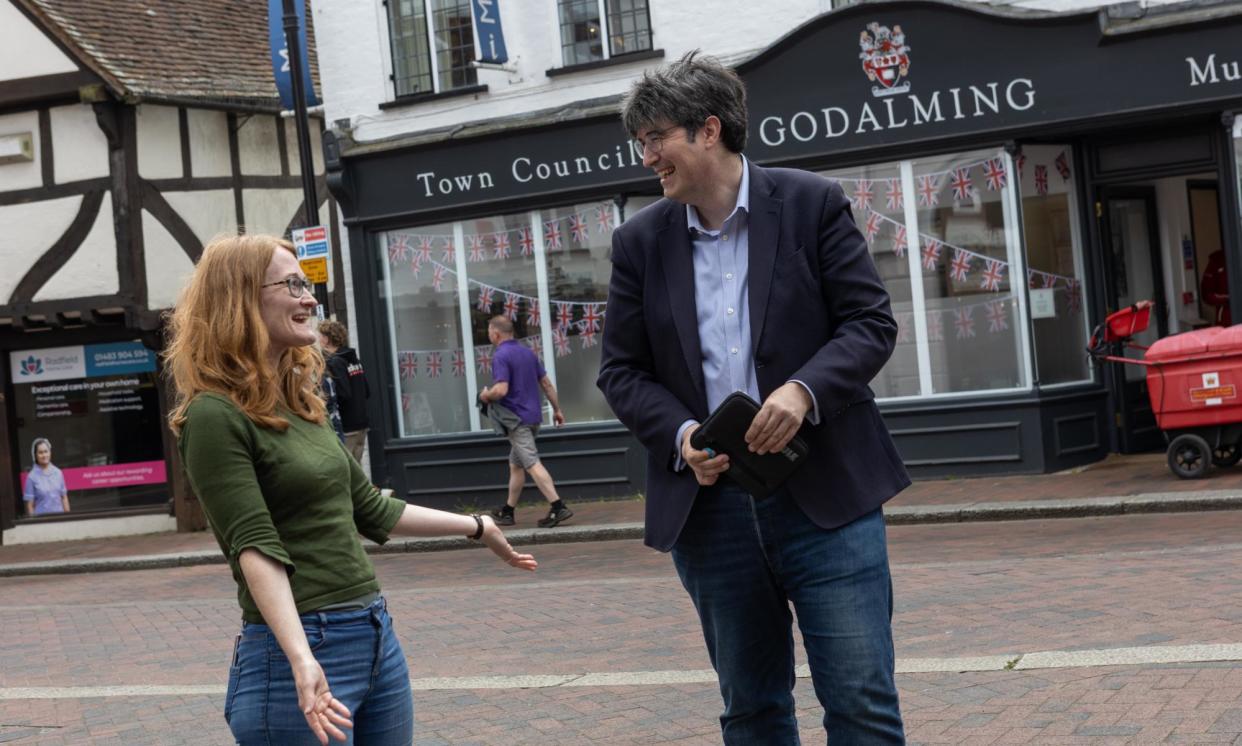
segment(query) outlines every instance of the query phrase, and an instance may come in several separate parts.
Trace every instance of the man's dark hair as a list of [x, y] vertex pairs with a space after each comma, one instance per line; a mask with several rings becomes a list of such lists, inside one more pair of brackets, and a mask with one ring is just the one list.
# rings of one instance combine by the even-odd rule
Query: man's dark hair
[[489, 327], [504, 335], [512, 336], [514, 333], [514, 323], [506, 316], [502, 315], [498, 315], [490, 318], [488, 323]]
[[668, 122], [686, 129], [688, 139], [692, 142], [699, 129], [709, 116], [715, 115], [722, 124], [722, 142], [732, 152], [741, 154], [747, 142], [747, 111], [745, 86], [737, 74], [714, 58], [699, 55], [699, 50], [693, 50], [676, 62], [656, 70], [644, 72], [643, 77], [634, 83], [623, 101], [622, 110], [623, 125], [632, 137], [641, 130]]

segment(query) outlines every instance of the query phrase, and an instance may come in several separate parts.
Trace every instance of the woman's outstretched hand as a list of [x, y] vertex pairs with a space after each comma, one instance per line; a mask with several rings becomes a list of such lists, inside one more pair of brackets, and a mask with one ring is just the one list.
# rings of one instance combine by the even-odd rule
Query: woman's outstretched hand
[[321, 744], [327, 746], [330, 736], [340, 741], [347, 741], [347, 736], [340, 728], [352, 728], [351, 714], [349, 709], [331, 694], [323, 669], [318, 662], [311, 658], [309, 660], [294, 666], [293, 671], [298, 694], [299, 706], [305, 717], [309, 726]]
[[537, 563], [533, 555], [518, 553], [510, 544], [499, 527], [495, 523], [491, 516], [482, 516], [484, 530], [481, 541], [499, 557], [512, 567], [529, 571], [534, 571], [537, 567]]

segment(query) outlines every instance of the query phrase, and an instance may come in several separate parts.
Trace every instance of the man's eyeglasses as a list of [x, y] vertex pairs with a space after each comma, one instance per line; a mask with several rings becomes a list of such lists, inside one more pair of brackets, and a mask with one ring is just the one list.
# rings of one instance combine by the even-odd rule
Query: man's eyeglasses
[[633, 142], [637, 153], [640, 157], [644, 157], [648, 153], [655, 155], [659, 155], [662, 151], [666, 137], [672, 131], [679, 128], [677, 125], [650, 132], [644, 142], [644, 138], [634, 138]]
[[275, 287], [283, 284], [287, 289], [291, 297], [296, 298], [301, 298], [304, 293], [313, 293], [314, 285], [310, 280], [304, 277], [291, 276], [279, 281], [265, 284], [260, 286], [262, 288]]

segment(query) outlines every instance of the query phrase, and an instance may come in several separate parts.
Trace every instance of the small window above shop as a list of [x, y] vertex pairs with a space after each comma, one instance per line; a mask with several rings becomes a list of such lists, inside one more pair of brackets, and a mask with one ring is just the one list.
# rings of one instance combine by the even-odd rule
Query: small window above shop
[[478, 84], [476, 68], [472, 64], [476, 57], [470, 0], [385, 0], [388, 18], [392, 60], [391, 78], [397, 103], [413, 102], [448, 95], [474, 93], [486, 89]]
[[548, 76], [553, 76], [609, 64], [617, 64], [662, 56], [662, 52], [652, 49], [652, 36], [648, 0], [557, 0], [562, 57], [562, 67], [547, 71]]

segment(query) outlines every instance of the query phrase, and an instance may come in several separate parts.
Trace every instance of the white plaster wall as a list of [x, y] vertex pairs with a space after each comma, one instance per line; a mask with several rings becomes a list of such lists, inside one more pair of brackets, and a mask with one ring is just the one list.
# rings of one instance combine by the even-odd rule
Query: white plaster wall
[[0, 206], [0, 235], [5, 238], [0, 244], [0, 298], [0, 304], [7, 303], [15, 287], [34, 264], [68, 228], [77, 214], [83, 199], [80, 195], [58, 199], [7, 206]]
[[0, 165], [0, 192], [38, 187], [42, 185], [41, 158], [41, 139], [39, 131], [37, 112], [29, 111], [0, 116], [0, 136], [28, 133], [31, 135], [34, 158], [29, 162], [12, 163]]
[[238, 231], [235, 210], [233, 193], [230, 189], [192, 192], [164, 192], [163, 196], [191, 229], [202, 244], [206, 245], [214, 238], [221, 235], [236, 235]]
[[148, 179], [183, 177], [179, 120], [177, 108], [144, 104], [137, 108], [138, 167], [141, 176]]
[[54, 179], [59, 184], [108, 176], [110, 172], [108, 157], [108, 145], [106, 137], [98, 125], [93, 109], [89, 105], [78, 104], [49, 109], [53, 147]]
[[66, 55], [34, 24], [8, 0], [2, 0], [0, 4], [0, 80], [12, 80], [37, 76], [75, 72], [79, 67]]
[[277, 129], [281, 121], [276, 117], [260, 115], [254, 115], [244, 119], [239, 119], [238, 139], [239, 157], [241, 172], [247, 175], [277, 175], [281, 174], [280, 161], [280, 153]]
[[243, 202], [246, 222], [245, 231], [252, 234], [259, 233], [281, 235], [299, 208], [303, 197], [301, 189], [251, 189], [243, 191]]
[[[294, 121], [290, 118], [282, 118], [282, 124], [285, 128], [290, 171], [291, 175], [301, 175], [301, 169], [296, 128]], [[314, 174], [324, 174], [322, 147], [322, 141], [318, 123], [312, 121], [309, 130], [310, 149], [312, 154]]]
[[231, 176], [227, 114], [221, 111], [188, 109], [187, 114], [187, 126], [189, 134], [192, 175], [196, 177], [224, 177]]
[[119, 277], [117, 265], [117, 249], [110, 193], [104, 196], [96, 221], [81, 245], [69, 260], [44, 286], [32, 299], [39, 301], [113, 294], [119, 292]]
[[175, 239], [154, 216], [144, 210], [142, 217], [148, 293], [148, 307], [152, 309], [171, 308], [194, 267], [188, 256]]

